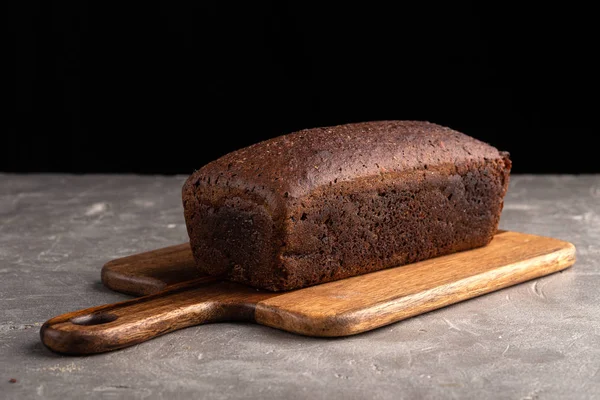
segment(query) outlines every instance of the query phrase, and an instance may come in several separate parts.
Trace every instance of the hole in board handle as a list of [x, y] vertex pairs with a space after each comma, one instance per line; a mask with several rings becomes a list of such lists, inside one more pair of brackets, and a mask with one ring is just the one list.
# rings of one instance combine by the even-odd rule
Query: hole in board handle
[[90, 326], [91, 325], [98, 325], [108, 323], [116, 320], [118, 317], [117, 315], [106, 313], [102, 313], [98, 314], [91, 314], [75, 317], [70, 320], [71, 323], [78, 325]]

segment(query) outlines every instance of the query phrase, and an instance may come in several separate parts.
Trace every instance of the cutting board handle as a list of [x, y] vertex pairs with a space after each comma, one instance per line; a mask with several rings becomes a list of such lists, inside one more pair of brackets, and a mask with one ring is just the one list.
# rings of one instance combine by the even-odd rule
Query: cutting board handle
[[269, 296], [268, 292], [261, 292], [233, 283], [223, 281], [207, 283], [205, 277], [173, 286], [168, 289], [155, 294], [123, 302], [95, 307], [68, 313], [50, 319], [42, 327], [40, 333], [41, 339], [45, 346], [56, 352], [75, 355], [99, 353], [118, 349], [137, 344], [176, 330], [194, 325], [223, 321], [254, 321], [254, 310], [257, 302]]

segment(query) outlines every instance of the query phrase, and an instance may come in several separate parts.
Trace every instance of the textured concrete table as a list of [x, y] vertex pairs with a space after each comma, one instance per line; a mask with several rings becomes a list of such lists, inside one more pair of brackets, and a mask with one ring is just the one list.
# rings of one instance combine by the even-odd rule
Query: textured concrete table
[[68, 311], [122, 300], [128, 297], [108, 290], [100, 284], [100, 268], [109, 259], [187, 241], [179, 193], [184, 177], [18, 175], [0, 174], [0, 398], [165, 398], [340, 399], [487, 398], [528, 399], [600, 398], [600, 176], [513, 176], [500, 227], [507, 229], [555, 237], [575, 243], [579, 258], [574, 268], [353, 337], [336, 339], [306, 338], [258, 325], [231, 323], [196, 326], [124, 350], [90, 357], [63, 357], [47, 351], [39, 341], [39, 328], [46, 319]]

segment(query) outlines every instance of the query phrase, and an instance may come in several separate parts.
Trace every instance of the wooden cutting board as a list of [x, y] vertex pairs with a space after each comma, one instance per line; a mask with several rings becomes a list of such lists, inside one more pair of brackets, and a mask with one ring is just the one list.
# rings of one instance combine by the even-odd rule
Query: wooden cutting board
[[515, 232], [504, 231], [497, 234], [489, 245], [481, 248], [293, 291], [273, 293], [199, 274], [195, 268], [189, 244], [183, 244], [115, 260], [106, 264], [102, 271], [102, 280], [106, 286], [117, 291], [145, 297], [68, 313], [51, 319], [43, 325], [40, 334], [43, 343], [53, 351], [77, 355], [104, 352], [130, 346], [179, 329], [199, 324], [223, 321], [249, 321], [303, 335], [331, 337], [353, 335], [519, 283], [565, 269], [575, 263], [575, 248], [571, 243], [551, 238]]

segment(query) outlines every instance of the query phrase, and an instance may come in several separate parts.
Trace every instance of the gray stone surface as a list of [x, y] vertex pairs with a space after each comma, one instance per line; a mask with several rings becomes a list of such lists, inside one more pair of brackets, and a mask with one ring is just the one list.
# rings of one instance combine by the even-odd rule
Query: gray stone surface
[[342, 399], [485, 398], [528, 399], [600, 398], [600, 176], [513, 176], [501, 223], [501, 228], [555, 237], [575, 243], [579, 259], [572, 269], [474, 299], [354, 337], [335, 339], [307, 338], [253, 324], [227, 323], [193, 327], [117, 352], [87, 357], [64, 357], [49, 352], [39, 341], [39, 328], [46, 319], [66, 312], [128, 298], [103, 288], [98, 277], [102, 264], [113, 258], [186, 241], [179, 191], [185, 177], [26, 175], [0, 174], [0, 399], [53, 398], [163, 398]]

